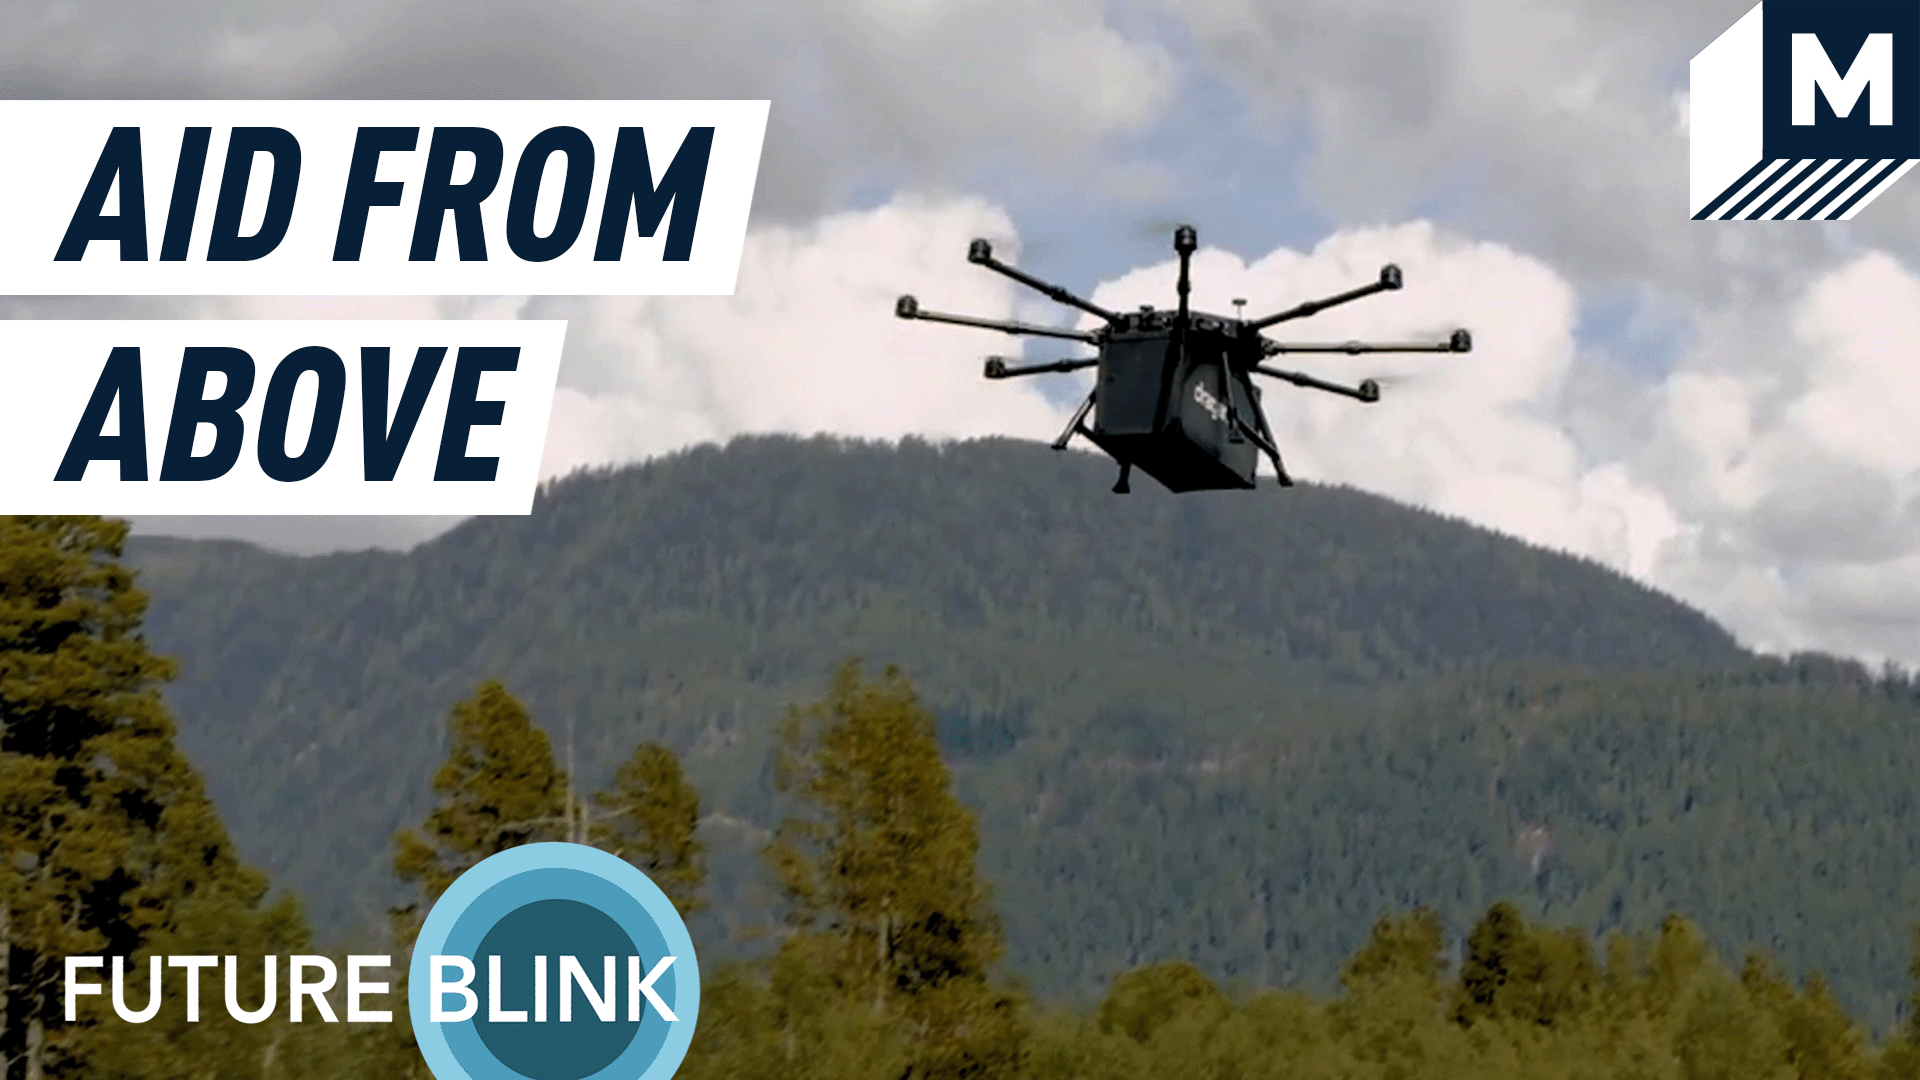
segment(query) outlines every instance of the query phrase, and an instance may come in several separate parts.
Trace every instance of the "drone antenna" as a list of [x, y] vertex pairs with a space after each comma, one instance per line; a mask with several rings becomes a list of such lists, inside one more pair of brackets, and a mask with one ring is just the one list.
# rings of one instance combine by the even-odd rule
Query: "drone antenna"
[[1176, 318], [1172, 330], [1172, 362], [1164, 367], [1161, 387], [1155, 412], [1154, 428], [1157, 432], [1166, 423], [1169, 399], [1177, 369], [1184, 367], [1186, 356], [1186, 333], [1189, 315], [1190, 271], [1190, 257], [1197, 247], [1197, 233], [1191, 225], [1180, 225], [1175, 229], [1174, 244], [1179, 260], [1179, 270], [1177, 284], [1178, 302]]

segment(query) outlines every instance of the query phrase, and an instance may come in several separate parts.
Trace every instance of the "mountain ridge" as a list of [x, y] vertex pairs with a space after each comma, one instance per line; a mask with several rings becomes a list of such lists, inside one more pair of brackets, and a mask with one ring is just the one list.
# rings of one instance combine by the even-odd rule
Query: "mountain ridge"
[[[584, 471], [542, 486], [531, 516], [471, 520], [411, 550], [292, 556], [230, 543], [138, 537], [128, 554], [154, 598], [148, 636], [184, 666], [168, 697], [242, 851], [307, 900], [324, 934], [369, 927], [392, 895], [389, 837], [423, 813], [449, 707], [484, 678], [502, 678], [596, 786], [640, 739], [663, 741], [682, 755], [709, 811], [764, 829], [779, 811], [765, 764], [773, 727], [789, 705], [817, 698], [828, 670], [849, 655], [902, 666], [935, 710], [958, 783], [983, 820], [983, 866], [1005, 899], [1012, 966], [1045, 993], [1078, 993], [1142, 957], [1185, 953], [1225, 976], [1325, 981], [1381, 910], [1425, 897], [1456, 915], [1506, 892], [1592, 927], [1641, 924], [1683, 895], [1726, 904], [1718, 933], [1774, 932], [1793, 916], [1740, 898], [1795, 868], [1726, 866], [1691, 783], [1730, 806], [1746, 802], [1860, 819], [1845, 844], [1888, 844], [1906, 781], [1875, 764], [1907, 740], [1904, 699], [1881, 701], [1843, 664], [1758, 659], [1708, 616], [1602, 565], [1348, 488], [1307, 484], [1282, 492], [1113, 496], [1104, 460], [1004, 438], [943, 445], [761, 436], [681, 451], [640, 465]], [[716, 835], [716, 907], [702, 937], [717, 944], [766, 913], [751, 831]], [[1836, 945], [1839, 916], [1787, 960], [1837, 955], [1858, 1001], [1881, 1001], [1900, 976]], [[1844, 844], [1845, 890], [1906, 890], [1906, 874]], [[1748, 761], [1763, 745], [1791, 760], [1793, 744], [1743, 729], [1750, 713], [1818, 748], [1818, 760]], [[1690, 778], [1699, 731], [1747, 779]], [[1714, 884], [1632, 868], [1684, 849]], [[1819, 770], [1841, 766], [1877, 778], [1867, 793], [1835, 788]], [[1515, 834], [1538, 825], [1553, 837], [1550, 854], [1515, 856]], [[1460, 854], [1447, 860], [1391, 839], [1388, 822]], [[1875, 732], [1876, 746], [1834, 741], [1825, 716]]]

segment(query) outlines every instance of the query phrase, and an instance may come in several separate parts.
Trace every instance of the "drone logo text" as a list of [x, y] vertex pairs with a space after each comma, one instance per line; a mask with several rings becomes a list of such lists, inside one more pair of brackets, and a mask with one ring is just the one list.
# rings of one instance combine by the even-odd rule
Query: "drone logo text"
[[1225, 405], [1209, 392], [1205, 386], [1195, 383], [1193, 398], [1216, 423], [1225, 423], [1227, 418], [1227, 411]]
[[1690, 215], [1695, 220], [1849, 220], [1920, 161], [1920, 0], [1763, 0], [1691, 61], [1688, 118], [1690, 149]]

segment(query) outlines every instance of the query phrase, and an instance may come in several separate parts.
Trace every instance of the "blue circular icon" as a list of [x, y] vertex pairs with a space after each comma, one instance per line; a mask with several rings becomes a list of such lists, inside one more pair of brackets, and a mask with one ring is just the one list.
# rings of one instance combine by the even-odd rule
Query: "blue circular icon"
[[669, 1080], [684, 1059], [698, 1014], [699, 984], [696, 956], [683, 921], [664, 892], [630, 863], [595, 848], [569, 843], [539, 843], [513, 848], [487, 858], [460, 876], [432, 908], [421, 930], [410, 967], [409, 1003], [418, 1046], [435, 1080]]

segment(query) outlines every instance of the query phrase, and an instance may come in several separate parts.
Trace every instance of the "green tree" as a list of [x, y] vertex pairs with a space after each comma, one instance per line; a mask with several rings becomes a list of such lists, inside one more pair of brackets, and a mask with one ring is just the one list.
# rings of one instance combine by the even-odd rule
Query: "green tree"
[[1466, 1026], [1483, 1019], [1498, 1017], [1533, 1020], [1540, 1015], [1539, 997], [1545, 973], [1545, 960], [1538, 943], [1515, 905], [1503, 900], [1495, 903], [1475, 926], [1468, 939], [1468, 954], [1460, 971], [1459, 1000], [1454, 1013], [1456, 1020]]
[[701, 809], [698, 793], [686, 779], [679, 758], [665, 746], [645, 742], [617, 771], [610, 789], [597, 794], [588, 840], [592, 845], [627, 860], [649, 876], [673, 902], [683, 917], [704, 905], [698, 894], [707, 877], [703, 846], [696, 833]]
[[1741, 982], [1748, 994], [1769, 1016], [1773, 1026], [1783, 1037], [1785, 1058], [1795, 1071], [1796, 1080], [1864, 1080], [1869, 1071], [1860, 1030], [1834, 1003], [1825, 980], [1818, 972], [1808, 976], [1802, 993], [1796, 991], [1764, 955], [1756, 951], [1750, 953], [1741, 973]]
[[1193, 1012], [1216, 1015], [1225, 1011], [1227, 1002], [1214, 983], [1188, 961], [1176, 960], [1134, 970], [1117, 976], [1096, 1014], [1096, 1025], [1102, 1033], [1123, 1035], [1137, 1042], [1145, 1043], [1165, 1025]]
[[1771, 1016], [1735, 981], [1719, 973], [1700, 978], [1688, 991], [1674, 1036], [1674, 1051], [1686, 1080], [1792, 1080], [1795, 1070], [1786, 1062], [1786, 1046]]
[[450, 713], [450, 753], [432, 781], [438, 800], [418, 831], [404, 830], [396, 836], [395, 871], [402, 880], [418, 886], [428, 902], [436, 900], [462, 873], [489, 856], [531, 842], [567, 840], [571, 819], [566, 774], [556, 763], [549, 737], [534, 725], [526, 708], [498, 680], [484, 682], [472, 697], [456, 704]]
[[1351, 992], [1371, 983], [1391, 978], [1406, 977], [1436, 988], [1447, 964], [1442, 954], [1445, 944], [1445, 931], [1439, 916], [1429, 908], [1421, 907], [1400, 918], [1384, 917], [1377, 921], [1368, 940], [1346, 965], [1341, 974], [1342, 985]]
[[[527, 708], [498, 681], [488, 680], [450, 711], [448, 756], [433, 778], [437, 801], [419, 829], [397, 833], [394, 869], [402, 881], [416, 886], [427, 905], [438, 899], [463, 872], [490, 856], [527, 843], [571, 840], [576, 818], [567, 774], [556, 763], [549, 737], [533, 723]], [[401, 974], [395, 986], [398, 999], [388, 1037], [369, 1037], [364, 1051], [378, 1073], [388, 1076], [425, 1077], [424, 1065], [412, 1035], [407, 1000], [411, 949], [422, 921], [421, 899], [393, 910], [395, 942]]]
[[[313, 943], [296, 901], [289, 896], [263, 911], [256, 909], [258, 898], [246, 893], [194, 896], [179, 903], [175, 919], [129, 960], [128, 1001], [136, 1007], [148, 1000], [151, 957], [191, 955], [214, 956], [217, 965], [200, 972], [200, 1010], [197, 1020], [188, 1019], [180, 989], [185, 972], [167, 969], [165, 1003], [154, 1019], [139, 1025], [122, 1023], [98, 1005], [107, 1016], [96, 1047], [88, 1054], [86, 1075], [95, 1080], [147, 1080], [153, 1078], [195, 1080], [212, 1075], [228, 1080], [304, 1080], [315, 1075], [313, 1049], [339, 1038], [332, 1025], [289, 1022], [286, 985], [289, 956], [314, 953]], [[238, 983], [234, 1001], [243, 1011], [271, 1007], [264, 1022], [246, 1025], [230, 1016], [225, 991], [226, 965], [231, 963]], [[275, 957], [275, 987], [266, 986], [264, 957]]]
[[1912, 931], [1912, 957], [1908, 969], [1910, 988], [1902, 1021], [1897, 1029], [1891, 1033], [1881, 1054], [1875, 1080], [1920, 1080], [1920, 926]]
[[1021, 1040], [1018, 1003], [990, 986], [989, 973], [1001, 950], [1000, 930], [975, 866], [978, 842], [974, 817], [956, 798], [935, 735], [934, 721], [902, 674], [890, 666], [880, 680], [865, 681], [856, 660], [839, 667], [825, 700], [790, 713], [776, 761], [776, 783], [799, 800], [800, 812], [785, 821], [766, 851], [788, 898], [791, 921], [803, 940], [819, 941], [819, 963], [833, 973], [835, 994], [868, 1003], [876, 1014], [896, 1010], [910, 1022], [918, 1038], [913, 1076], [956, 1077], [1003, 1073], [1017, 1063]]
[[89, 1009], [70, 1024], [64, 1019], [64, 957], [78, 954], [130, 958], [137, 973], [159, 952], [212, 954], [259, 944], [276, 945], [304, 939], [304, 924], [291, 901], [263, 910], [266, 877], [241, 863], [196, 773], [179, 751], [161, 691], [175, 667], [149, 650], [141, 630], [148, 600], [121, 559], [128, 530], [126, 522], [87, 516], [0, 516], [0, 857], [0, 1074], [35, 1080], [64, 1075], [178, 1077], [214, 1066], [223, 1076], [255, 1077], [271, 1062], [271, 1031], [238, 1029], [222, 1011], [165, 1052], [134, 1059], [126, 1050], [140, 1041], [138, 1031]]
[[1703, 984], [1723, 979], [1726, 973], [1697, 924], [1679, 913], [1671, 913], [1662, 920], [1649, 953], [1645, 986], [1645, 1002], [1650, 1014], [1658, 1018], [1666, 1018], [1677, 1014], [1686, 1006], [1693, 991]]

